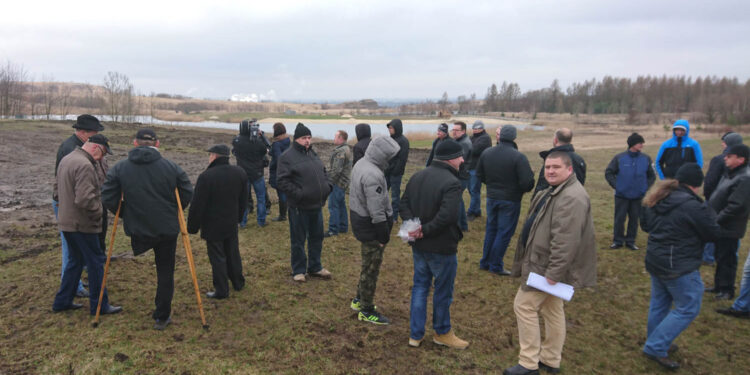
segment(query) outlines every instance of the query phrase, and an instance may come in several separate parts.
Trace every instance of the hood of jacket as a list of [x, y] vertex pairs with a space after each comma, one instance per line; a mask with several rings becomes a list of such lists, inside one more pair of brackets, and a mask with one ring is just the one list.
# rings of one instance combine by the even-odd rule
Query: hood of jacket
[[548, 155], [553, 152], [559, 151], [564, 152], [575, 152], [574, 148], [572, 144], [564, 144], [566, 145], [561, 145], [553, 148], [549, 150], [540, 152], [539, 154], [541, 158], [546, 159], [547, 155]]
[[656, 213], [663, 216], [667, 214], [674, 209], [682, 205], [686, 202], [692, 199], [696, 198], [702, 201], [698, 196], [694, 194], [685, 187], [681, 186], [674, 191], [665, 198], [658, 202], [653, 208]]
[[379, 137], [372, 140], [365, 153], [364, 158], [369, 161], [378, 166], [381, 170], [385, 170], [388, 166], [390, 160], [398, 154], [400, 147], [396, 141], [389, 137]]
[[403, 126], [401, 121], [399, 120], [394, 120], [390, 122], [389, 121], [390, 126], [394, 128], [394, 134], [390, 137], [395, 138], [401, 136], [403, 133]]
[[370, 125], [363, 123], [356, 125], [355, 129], [355, 133], [358, 141], [361, 141], [362, 139], [371, 137], [371, 129]]
[[673, 140], [677, 140], [678, 137], [674, 134], [674, 130], [676, 126], [684, 126], [685, 128], [685, 134], [682, 138], [689, 138], [690, 126], [688, 121], [684, 120], [677, 120], [673, 125]]
[[162, 158], [161, 154], [157, 148], [149, 146], [139, 146], [129, 151], [128, 156], [128, 160], [136, 164], [149, 164], [154, 162]]

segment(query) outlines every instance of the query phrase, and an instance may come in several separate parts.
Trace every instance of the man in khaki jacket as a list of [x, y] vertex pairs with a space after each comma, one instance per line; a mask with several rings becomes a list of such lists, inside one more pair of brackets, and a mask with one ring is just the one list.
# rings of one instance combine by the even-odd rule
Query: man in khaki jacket
[[[73, 298], [76, 291], [84, 263], [88, 270], [90, 290], [89, 298], [91, 315], [95, 315], [103, 274], [103, 266], [105, 259], [104, 251], [100, 246], [99, 235], [102, 230], [102, 216], [104, 212], [101, 199], [101, 180], [97, 177], [96, 165], [107, 153], [111, 154], [107, 138], [98, 134], [90, 137], [81, 147], [77, 147], [60, 161], [56, 178], [56, 189], [59, 199], [58, 217], [59, 227], [69, 246], [66, 265], [60, 287], [54, 299], [53, 308], [54, 312], [81, 308], [82, 305], [73, 303]], [[122, 307], [109, 305], [106, 290], [102, 299], [102, 314], [112, 314], [122, 311]]]
[[[563, 300], [525, 285], [530, 272], [544, 276], [550, 285], [561, 282], [572, 285], [576, 288], [592, 286], [596, 284], [596, 258], [594, 230], [589, 197], [574, 173], [570, 156], [565, 152], [552, 152], [546, 157], [544, 175], [550, 187], [538, 192], [533, 199], [518, 242], [511, 276], [521, 277], [522, 284], [517, 293], [514, 303], [514, 309], [517, 319], [520, 349], [519, 364], [504, 371], [506, 375], [538, 374], [541, 368], [553, 373], [559, 372], [562, 351], [566, 333]], [[546, 331], [545, 339], [542, 343], [539, 325], [539, 314], [544, 319]]]

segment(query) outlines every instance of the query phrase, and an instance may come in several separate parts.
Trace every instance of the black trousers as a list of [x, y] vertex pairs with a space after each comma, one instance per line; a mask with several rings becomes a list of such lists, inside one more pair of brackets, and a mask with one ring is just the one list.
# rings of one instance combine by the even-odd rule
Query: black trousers
[[[615, 195], [614, 229], [613, 242], [619, 244], [634, 244], [638, 229], [638, 224], [641, 207], [641, 199], [629, 199], [617, 197]], [[627, 227], [627, 233], [625, 233], [625, 225], [626, 217], [628, 222]]]
[[735, 281], [738, 258], [737, 254], [739, 242], [737, 238], [721, 238], [715, 242], [715, 253], [716, 267], [714, 281], [717, 292], [726, 292], [734, 295], [735, 289], [734, 285]]
[[206, 241], [207, 251], [212, 269], [214, 290], [217, 296], [221, 297], [225, 297], [229, 295], [228, 280], [232, 282], [233, 288], [238, 291], [244, 287], [245, 283], [245, 279], [243, 275], [241, 259], [238, 246], [238, 239], [237, 234], [223, 240], [215, 241]]
[[164, 320], [171, 316], [171, 304], [174, 292], [174, 280], [175, 258], [177, 235], [170, 235], [155, 238], [147, 237], [131, 237], [131, 245], [135, 254], [139, 254], [149, 249], [153, 249], [154, 252], [157, 276], [157, 286], [155, 298], [155, 309], [152, 315], [153, 319]]

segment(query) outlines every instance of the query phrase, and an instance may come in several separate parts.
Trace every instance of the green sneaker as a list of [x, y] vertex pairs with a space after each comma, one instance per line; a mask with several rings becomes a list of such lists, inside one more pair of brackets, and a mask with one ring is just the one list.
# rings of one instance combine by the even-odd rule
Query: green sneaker
[[[351, 309], [358, 312], [361, 311], [362, 307], [362, 306], [359, 299], [357, 298], [353, 298], [351, 302], [350, 307]], [[373, 306], [373, 310], [377, 310], [377, 306]]]
[[358, 315], [358, 320], [367, 322], [379, 325], [387, 325], [391, 322], [385, 317], [375, 311], [370, 312], [360, 311]]

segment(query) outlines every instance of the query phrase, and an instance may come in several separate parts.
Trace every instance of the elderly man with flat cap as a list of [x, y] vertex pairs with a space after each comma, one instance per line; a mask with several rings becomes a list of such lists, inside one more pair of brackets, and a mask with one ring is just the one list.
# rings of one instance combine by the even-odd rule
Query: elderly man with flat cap
[[[78, 116], [76, 122], [71, 126], [75, 129], [74, 134], [61, 143], [58, 149], [55, 164], [55, 176], [57, 176], [58, 167], [62, 159], [78, 147], [82, 147], [84, 144], [92, 136], [105, 129], [96, 117], [88, 114]], [[62, 251], [62, 262], [61, 281], [65, 276], [65, 271], [69, 254], [69, 246], [61, 230], [60, 234]], [[105, 179], [108, 168], [106, 159], [103, 157], [93, 162], [101, 185]], [[105, 241], [107, 225], [107, 214], [102, 215], [100, 241], [100, 247], [105, 248]], [[57, 219], [58, 216], [58, 207], [59, 205], [58, 192], [55, 185], [53, 192], [53, 208]], [[86, 290], [82, 282], [79, 281], [76, 292], [76, 296], [81, 297], [88, 297], [89, 293]]]
[[129, 151], [127, 159], [119, 161], [107, 174], [107, 179], [102, 188], [102, 197], [105, 207], [115, 213], [122, 198], [123, 200], [121, 213], [125, 234], [131, 237], [131, 245], [135, 256], [154, 248], [157, 282], [155, 301], [156, 307], [152, 315], [156, 322], [153, 329], [164, 330], [171, 321], [171, 305], [174, 289], [174, 277], [176, 242], [180, 231], [178, 219], [178, 207], [175, 189], [179, 191], [179, 198], [184, 208], [189, 204], [193, 193], [193, 188], [187, 175], [178, 165], [162, 156], [159, 150], [160, 142], [152, 129], [142, 128], [137, 133], [133, 142], [135, 147]]
[[[60, 199], [59, 212], [59, 227], [69, 246], [64, 274], [59, 290], [55, 297], [52, 310], [56, 312], [80, 308], [83, 305], [72, 303], [79, 282], [84, 263], [88, 267], [91, 291], [89, 297], [91, 314], [95, 316], [103, 274], [103, 265], [105, 261], [104, 249], [100, 247], [99, 238], [102, 223], [101, 216], [106, 214], [102, 207], [100, 187], [102, 182], [97, 175], [96, 164], [107, 154], [111, 153], [107, 138], [102, 135], [97, 134], [91, 136], [81, 147], [77, 147], [60, 161], [55, 185]], [[102, 314], [113, 314], [122, 311], [122, 307], [109, 305], [108, 294], [104, 291], [102, 301]]]
[[200, 228], [202, 238], [206, 241], [207, 250], [212, 269], [214, 290], [205, 294], [210, 298], [222, 299], [228, 297], [229, 291], [227, 279], [232, 282], [233, 288], [237, 291], [241, 290], [245, 283], [238, 243], [238, 224], [242, 219], [246, 207], [247, 187], [247, 176], [243, 168], [229, 164], [230, 149], [227, 145], [219, 144], [209, 148], [209, 164], [206, 170], [199, 175], [196, 183], [188, 217], [187, 228], [189, 233], [196, 234]]

